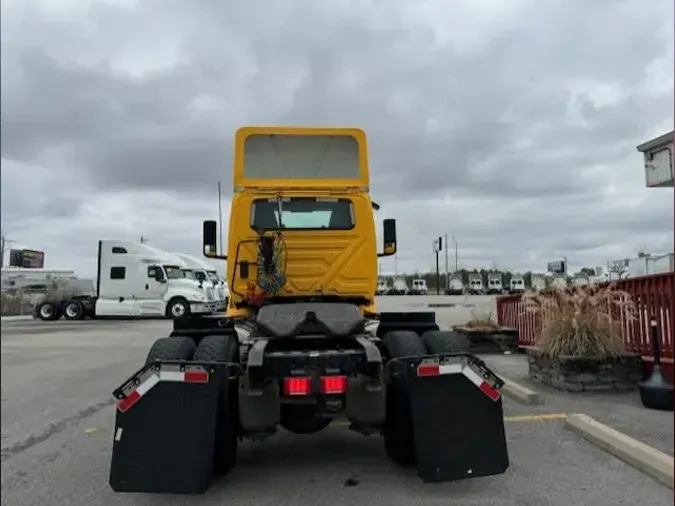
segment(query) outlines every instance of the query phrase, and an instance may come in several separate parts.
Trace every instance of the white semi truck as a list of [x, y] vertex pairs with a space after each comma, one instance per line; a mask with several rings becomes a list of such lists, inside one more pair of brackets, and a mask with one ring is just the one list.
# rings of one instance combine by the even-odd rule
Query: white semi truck
[[409, 294], [416, 295], [428, 295], [429, 293], [427, 283], [425, 279], [418, 278], [412, 280], [412, 286]]
[[482, 278], [480, 274], [469, 274], [469, 285], [468, 290], [470, 294], [475, 295], [483, 295], [484, 293]]
[[451, 276], [448, 282], [448, 285], [446, 289], [446, 295], [464, 295], [464, 285], [460, 276]]
[[390, 295], [407, 295], [409, 292], [409, 288], [407, 284], [406, 279], [402, 277], [396, 277], [393, 281], [393, 285], [391, 290], [389, 292]]
[[199, 281], [209, 286], [213, 286], [216, 294], [216, 299], [217, 311], [221, 311], [226, 308], [229, 300], [229, 290], [226, 280], [221, 276], [219, 276], [214, 266], [202, 259], [191, 255], [176, 253], [184, 265], [183, 270], [185, 277], [194, 277]]
[[388, 294], [391, 288], [390, 287], [387, 279], [385, 278], [379, 278], [377, 287], [376, 292], [377, 295], [384, 295]]
[[88, 318], [180, 317], [192, 314], [208, 314], [216, 311], [216, 295], [213, 286], [205, 286], [193, 277], [185, 277], [183, 270], [185, 266], [178, 257], [141, 243], [110, 240], [102, 240], [98, 242], [96, 287], [94, 296], [83, 295], [65, 299], [47, 298], [36, 305], [34, 317], [44, 320], [56, 320], [63, 316], [70, 321]]
[[510, 282], [509, 293], [513, 294], [522, 293], [526, 290], [526, 287], [524, 279], [522, 275], [516, 275], [518, 274], [512, 276]]
[[487, 277], [487, 294], [502, 294], [503, 292], [502, 275], [499, 273], [489, 273]]

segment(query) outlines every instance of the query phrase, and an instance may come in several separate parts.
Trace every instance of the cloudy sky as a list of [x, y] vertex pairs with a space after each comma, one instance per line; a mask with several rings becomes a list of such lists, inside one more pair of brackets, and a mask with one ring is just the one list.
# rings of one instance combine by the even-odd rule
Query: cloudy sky
[[[634, 146], [673, 128], [673, 4], [665, 0], [364, 0], [227, 2], [220, 0], [3, 0], [1, 15], [2, 62], [1, 143], [2, 165], [2, 231], [14, 246], [45, 250], [47, 268], [72, 268], [82, 275], [94, 274], [97, 238], [137, 239], [142, 235], [162, 249], [200, 255], [202, 220], [217, 217], [217, 181], [223, 181], [225, 210], [231, 181], [232, 137], [236, 127], [249, 124], [361, 126], [369, 135], [374, 198], [381, 204], [380, 217], [397, 217], [399, 233], [398, 270], [429, 269], [433, 262], [432, 239], [446, 233], [457, 238], [461, 266], [542, 270], [547, 261], [566, 255], [573, 266], [604, 264], [609, 259], [633, 256], [639, 250], [662, 252], [673, 250], [673, 189], [645, 189], [642, 159]], [[385, 259], [382, 269], [393, 271], [394, 259]]]

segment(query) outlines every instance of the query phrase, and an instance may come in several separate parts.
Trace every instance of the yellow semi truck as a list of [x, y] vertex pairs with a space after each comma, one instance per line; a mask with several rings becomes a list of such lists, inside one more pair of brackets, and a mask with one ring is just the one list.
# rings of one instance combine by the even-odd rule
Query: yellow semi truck
[[242, 127], [235, 134], [234, 174], [227, 252], [217, 252], [216, 221], [203, 222], [204, 256], [226, 261], [230, 298], [225, 314], [175, 317], [172, 334], [154, 342], [142, 367], [113, 393], [118, 400], [110, 476], [111, 487], [118, 492], [204, 493], [216, 475], [223, 475], [235, 467], [239, 443], [248, 439], [259, 440], [271, 437], [281, 428], [301, 435], [319, 432], [337, 418], [347, 419], [351, 429], [363, 434], [381, 434], [387, 456], [400, 466], [415, 466], [422, 481], [445, 481], [504, 473], [509, 465], [500, 392], [503, 382], [479, 358], [469, 353], [468, 344], [459, 334], [439, 329], [433, 312], [379, 313], [375, 301], [378, 276], [378, 257], [394, 255], [397, 247], [395, 219], [383, 219], [381, 251], [377, 247], [375, 214], [379, 206], [371, 200], [366, 133], [354, 128]]

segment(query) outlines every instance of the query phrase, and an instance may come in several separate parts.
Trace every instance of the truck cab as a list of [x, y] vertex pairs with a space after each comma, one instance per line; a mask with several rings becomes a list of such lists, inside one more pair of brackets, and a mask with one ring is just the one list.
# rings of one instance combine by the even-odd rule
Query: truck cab
[[212, 286], [215, 291], [216, 307], [216, 311], [221, 311], [226, 309], [229, 298], [229, 291], [225, 279], [217, 273], [216, 269], [208, 262], [200, 258], [191, 255], [175, 253], [180, 258], [184, 265], [183, 271], [188, 278], [193, 277], [202, 283], [208, 286]]
[[180, 259], [170, 254], [144, 244], [123, 241], [101, 240], [99, 244], [98, 261], [98, 273], [96, 285], [95, 315], [101, 317], [178, 316], [189, 314], [212, 313], [215, 309], [213, 288], [201, 287], [199, 282], [195, 277], [186, 278], [183, 271], [184, 265]]
[[392, 287], [389, 293], [392, 295], [407, 295], [409, 292], [409, 288], [406, 280], [403, 276], [394, 278]]
[[[366, 137], [362, 129], [334, 128], [242, 127], [235, 134], [234, 188], [231, 204], [227, 255], [218, 255], [215, 244], [205, 244], [205, 257], [226, 259], [230, 295], [227, 316], [247, 316], [265, 301], [341, 301], [355, 304], [366, 314], [376, 314], [375, 296], [378, 282], [378, 257], [394, 255], [396, 251], [395, 220], [386, 218], [383, 223], [383, 250], [378, 252], [375, 229], [375, 211], [380, 207], [370, 199]], [[214, 222], [206, 222], [204, 232], [211, 238], [216, 226]]]
[[388, 281], [384, 278], [380, 278], [378, 281], [378, 284], [376, 292], [377, 295], [385, 295], [389, 292], [390, 288]]
[[414, 295], [428, 295], [429, 292], [426, 281], [425, 279], [418, 279], [412, 279], [412, 285], [410, 293]]
[[521, 293], [525, 291], [525, 285], [524, 278], [519, 275], [515, 275], [511, 277], [510, 286], [510, 293], [514, 294], [517, 293]]
[[449, 279], [448, 285], [446, 289], [446, 295], [453, 295], [455, 296], [464, 294], [464, 284], [459, 276], [454, 276]]
[[487, 284], [488, 282], [487, 291], [488, 294], [503, 294], [502, 278], [501, 274], [497, 274], [491, 273], [493, 274], [488, 274]]
[[482, 280], [480, 276], [470, 276], [469, 281], [469, 285], [468, 290], [470, 294], [475, 295], [482, 295], [484, 291], [483, 284]]

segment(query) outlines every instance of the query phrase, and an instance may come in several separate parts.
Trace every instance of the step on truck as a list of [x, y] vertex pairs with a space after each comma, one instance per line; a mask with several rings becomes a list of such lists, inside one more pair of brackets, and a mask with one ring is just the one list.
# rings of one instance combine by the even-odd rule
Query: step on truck
[[509, 465], [500, 392], [503, 382], [481, 360], [469, 352], [469, 343], [462, 336], [440, 329], [432, 312], [378, 312], [376, 304], [378, 257], [395, 255], [397, 246], [395, 219], [383, 219], [383, 249], [376, 248], [375, 210], [379, 207], [370, 199], [366, 135], [360, 129], [244, 127], [235, 134], [234, 192], [232, 196], [227, 251], [218, 252], [216, 221], [203, 222], [203, 251], [208, 258], [226, 260], [231, 303], [223, 314], [174, 318], [172, 334], [155, 340], [140, 368], [114, 391], [117, 403], [109, 483], [116, 492], [175, 493], [204, 493], [215, 478], [235, 468], [241, 441], [272, 438], [280, 429], [307, 436], [321, 431], [337, 418], [348, 421], [350, 429], [365, 435], [380, 434], [387, 457], [398, 465], [415, 468], [423, 482], [440, 482], [505, 473]]
[[97, 273], [95, 285], [95, 294], [64, 298], [46, 298], [35, 305], [34, 317], [47, 321], [57, 320], [63, 316], [66, 320], [80, 320], [88, 318], [112, 318], [175, 317], [190, 314], [207, 314], [216, 311], [216, 295], [213, 287], [203, 286], [194, 278], [185, 278], [182, 269], [184, 265], [178, 257], [141, 243], [113, 240], [99, 240], [97, 252]]

